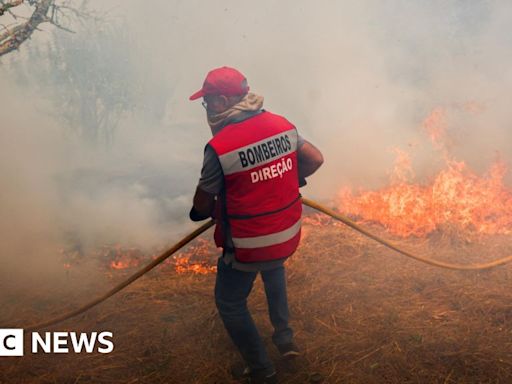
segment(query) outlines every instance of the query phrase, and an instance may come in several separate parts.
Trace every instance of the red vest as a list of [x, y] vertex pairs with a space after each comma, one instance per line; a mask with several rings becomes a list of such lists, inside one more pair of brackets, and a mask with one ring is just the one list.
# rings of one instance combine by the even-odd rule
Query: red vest
[[298, 185], [297, 148], [298, 135], [294, 126], [284, 118], [265, 111], [246, 120], [226, 126], [210, 140], [209, 144], [217, 154], [224, 174], [225, 192], [218, 200], [215, 240], [217, 246], [224, 246], [225, 235], [222, 224], [227, 220], [231, 230], [236, 260], [246, 263], [268, 261], [289, 257], [297, 248], [300, 238], [302, 208]]

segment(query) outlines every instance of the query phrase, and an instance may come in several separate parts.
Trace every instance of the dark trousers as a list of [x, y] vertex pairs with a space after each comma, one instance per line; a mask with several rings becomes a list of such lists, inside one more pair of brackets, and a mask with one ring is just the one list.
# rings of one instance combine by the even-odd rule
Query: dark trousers
[[[251, 316], [247, 306], [247, 300], [258, 272], [246, 272], [233, 269], [231, 264], [227, 265], [220, 257], [217, 267], [217, 273], [215, 289], [215, 298], [217, 307], [226, 329], [233, 342], [250, 368], [254, 373], [259, 372], [266, 374], [272, 373], [274, 369], [265, 347]], [[276, 346], [292, 342], [293, 332], [288, 324], [289, 314], [286, 289], [285, 270], [283, 265], [274, 269], [260, 272], [263, 280], [271, 322], [274, 328], [272, 339]]]

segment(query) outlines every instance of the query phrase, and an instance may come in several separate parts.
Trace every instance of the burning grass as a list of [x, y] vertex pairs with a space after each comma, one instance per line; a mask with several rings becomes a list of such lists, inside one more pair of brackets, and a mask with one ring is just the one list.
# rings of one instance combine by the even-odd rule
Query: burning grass
[[[509, 324], [512, 319], [512, 294], [509, 288], [512, 270], [509, 266], [481, 272], [461, 272], [438, 269], [402, 257], [340, 225], [315, 215], [306, 217], [304, 240], [297, 254], [288, 261], [289, 298], [296, 338], [304, 353], [294, 366], [281, 363], [271, 343], [271, 327], [267, 318], [266, 303], [259, 278], [250, 300], [250, 307], [271, 354], [278, 365], [283, 383], [308, 383], [320, 378], [326, 383], [505, 383], [512, 381], [512, 331]], [[30, 355], [17, 359], [3, 359], [0, 363], [0, 383], [230, 383], [229, 367], [238, 357], [228, 338], [215, 309], [213, 298], [214, 274], [178, 273], [175, 269], [164, 266], [144, 277], [114, 297], [83, 315], [57, 326], [56, 331], [114, 331], [115, 349], [111, 354]], [[408, 249], [424, 255], [428, 253], [444, 261], [471, 262], [490, 260], [511, 253], [510, 237], [505, 235], [479, 236], [481, 242], [457, 241], [455, 247], [447, 239], [456, 232], [443, 234], [420, 239], [392, 239]], [[29, 324], [68, 308], [61, 295], [54, 299], [49, 293], [43, 310], [27, 312], [16, 310], [35, 305], [28, 300], [9, 303], [10, 312], [24, 314], [16, 319], [17, 324]], [[130, 271], [109, 269], [113, 281], [121, 280]], [[90, 300], [91, 290], [83, 294], [73, 293], [77, 304]], [[185, 251], [203, 249], [210, 241], [202, 239]], [[72, 268], [68, 270], [70, 280], [78, 272]]]
[[[504, 178], [507, 172], [507, 165], [498, 158], [488, 169], [483, 176], [478, 175], [468, 167], [464, 161], [457, 160], [451, 153], [451, 141], [448, 133], [447, 110], [443, 108], [435, 108], [425, 119], [422, 125], [445, 164], [445, 168], [439, 171], [429, 182], [421, 184], [413, 181], [414, 172], [410, 155], [405, 151], [395, 148], [396, 157], [394, 166], [390, 173], [390, 181], [388, 185], [379, 190], [369, 191], [362, 190], [354, 194], [350, 189], [345, 188], [340, 192], [339, 203], [341, 211], [359, 218], [364, 223], [380, 223], [391, 233], [402, 237], [415, 236], [425, 236], [443, 227], [451, 226], [484, 234], [512, 234], [512, 189], [504, 184]], [[473, 113], [480, 111], [472, 104], [468, 104], [464, 108]]]

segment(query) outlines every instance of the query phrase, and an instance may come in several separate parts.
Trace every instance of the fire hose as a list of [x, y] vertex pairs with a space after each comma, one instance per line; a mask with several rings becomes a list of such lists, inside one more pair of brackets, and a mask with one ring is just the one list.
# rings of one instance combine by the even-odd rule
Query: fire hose
[[306, 198], [302, 198], [302, 203], [323, 213], [345, 224], [366, 236], [391, 249], [399, 253], [408, 257], [434, 266], [455, 270], [482, 270], [505, 264], [512, 261], [512, 255], [493, 261], [485, 263], [464, 265], [448, 263], [416, 255], [401, 249], [401, 248], [389, 241], [383, 239], [365, 229], [347, 217], [336, 212], [312, 200]]
[[80, 314], [101, 303], [126, 287], [161, 263], [169, 257], [209, 228], [214, 225], [214, 221], [210, 220], [193, 231], [186, 236], [143, 268], [138, 271], [103, 295], [88, 303], [80, 308], [42, 323], [36, 324], [28, 328], [25, 328], [25, 332], [41, 329], [56, 324]]
[[[25, 332], [33, 331], [51, 326], [81, 314], [104, 301], [123, 289], [157, 266], [169, 257], [209, 228], [214, 225], [214, 221], [210, 220], [193, 231], [186, 236], [143, 268], [101, 296], [81, 307], [75, 310], [44, 322], [33, 325], [25, 329]], [[491, 262], [465, 265], [448, 263], [416, 255], [402, 249], [391, 242], [383, 239], [365, 229], [347, 217], [332, 210], [312, 200], [302, 197], [302, 203], [339, 221], [368, 237], [389, 248], [407, 257], [435, 266], [453, 270], [482, 270], [505, 264], [512, 261], [512, 255]]]

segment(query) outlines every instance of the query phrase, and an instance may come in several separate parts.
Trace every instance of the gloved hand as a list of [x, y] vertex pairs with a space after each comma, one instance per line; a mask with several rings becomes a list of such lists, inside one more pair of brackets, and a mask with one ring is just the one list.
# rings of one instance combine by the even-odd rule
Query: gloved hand
[[189, 218], [193, 221], [195, 221], [195, 222], [204, 220], [210, 217], [210, 215], [203, 215], [196, 211], [195, 207], [192, 207], [189, 214]]

